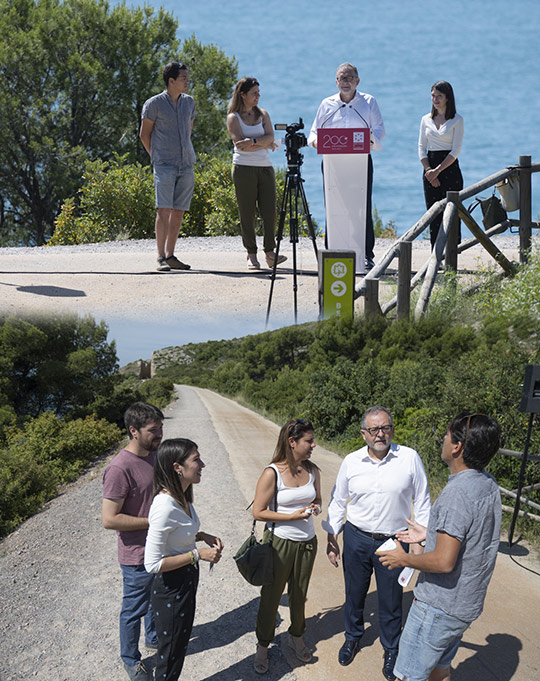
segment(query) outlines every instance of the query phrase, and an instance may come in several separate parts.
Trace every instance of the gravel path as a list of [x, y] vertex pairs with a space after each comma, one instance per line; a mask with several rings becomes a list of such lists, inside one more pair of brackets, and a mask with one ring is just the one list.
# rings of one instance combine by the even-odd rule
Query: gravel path
[[[28, 679], [47, 681], [127, 681], [120, 661], [117, 625], [121, 594], [121, 576], [116, 557], [116, 535], [101, 526], [101, 477], [106, 461], [102, 461], [0, 544], [0, 677], [2, 681], [21, 681]], [[233, 476], [228, 456], [211, 423], [208, 412], [194, 391], [188, 388], [180, 388], [180, 398], [166, 410], [165, 437], [187, 437], [197, 442], [206, 465], [202, 483], [195, 489], [195, 502], [202, 528], [220, 535], [226, 547], [223, 559], [209, 575], [206, 564], [202, 565], [196, 619], [182, 678], [194, 681], [253, 679], [252, 659], [255, 646], [254, 625], [258, 600], [258, 589], [247, 584], [240, 576], [231, 557], [250, 530], [250, 514], [244, 510], [247, 504]], [[273, 681], [295, 681], [296, 676], [276, 647], [280, 641], [269, 651], [272, 669], [267, 678]]]
[[[258, 271], [248, 271], [240, 237], [180, 238], [176, 249], [178, 256], [192, 266], [191, 271], [156, 272], [155, 240], [123, 241], [84, 245], [35, 248], [0, 248], [0, 314], [26, 315], [69, 312], [92, 315], [99, 319], [135, 320], [154, 323], [158, 320], [169, 324], [179, 319], [193, 326], [193, 334], [203, 326], [208, 326], [207, 338], [220, 338], [262, 332], [270, 287], [269, 270], [264, 267]], [[319, 314], [317, 267], [313, 246], [309, 239], [301, 238], [297, 251], [298, 293], [298, 321], [315, 321]], [[290, 258], [279, 268], [273, 293], [271, 329], [293, 323], [292, 245], [284, 239], [279, 250]], [[481, 246], [475, 246], [459, 257], [460, 271], [496, 264]], [[413, 247], [413, 270], [417, 271], [430, 255], [429, 240], [417, 239]], [[510, 259], [517, 259], [519, 240], [515, 235], [497, 237], [495, 241]], [[386, 253], [392, 242], [386, 239], [377, 239], [375, 247], [376, 262]], [[390, 286], [381, 282], [381, 300], [394, 294], [395, 280], [389, 277]], [[358, 299], [355, 307], [361, 312], [364, 300]], [[318, 238], [318, 247], [323, 248], [323, 240]], [[157, 333], [155, 347], [161, 347]], [[236, 323], [238, 332], [232, 328]]]
[[[116, 534], [102, 529], [100, 519], [103, 460], [0, 544], [0, 681], [87, 681], [127, 681], [120, 661], [117, 625], [121, 596], [121, 578], [116, 556]], [[242, 580], [231, 557], [251, 528], [250, 514], [245, 510], [260, 472], [270, 458], [279, 428], [256, 413], [210, 391], [177, 386], [179, 398], [166, 410], [165, 437], [187, 436], [197, 442], [206, 465], [201, 484], [195, 489], [195, 503], [203, 528], [222, 537], [226, 547], [223, 558], [210, 575], [206, 565], [202, 566], [195, 624], [182, 679], [193, 681], [244, 681], [258, 678], [251, 667], [255, 644], [254, 626], [259, 591]], [[540, 645], [537, 622], [540, 609], [540, 561], [524, 547], [517, 546], [517, 561], [510, 560], [503, 540], [482, 616], [468, 630], [454, 662], [453, 681], [536, 681], [540, 676]], [[343, 638], [343, 574], [332, 567], [324, 554], [324, 534], [318, 523], [319, 548], [306, 605], [307, 641], [315, 653], [313, 663], [301, 666], [283, 646], [288, 619], [285, 596], [278, 612], [278, 634], [269, 654], [271, 666], [266, 681], [340, 681], [381, 679], [381, 649], [377, 628], [375, 584], [371, 586], [366, 602], [366, 631], [361, 652], [350, 667], [340, 667], [335, 659]], [[314, 458], [321, 468], [323, 501], [327, 503], [341, 460], [337, 455], [317, 447]], [[403, 597], [407, 609], [412, 599], [410, 586]]]

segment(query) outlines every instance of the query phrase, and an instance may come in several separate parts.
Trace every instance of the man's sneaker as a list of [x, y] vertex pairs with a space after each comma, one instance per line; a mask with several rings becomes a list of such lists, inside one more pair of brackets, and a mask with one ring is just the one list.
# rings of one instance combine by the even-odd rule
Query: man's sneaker
[[185, 270], [191, 270], [191, 265], [181, 262], [177, 257], [173, 255], [165, 259], [166, 263], [170, 269]]
[[152, 672], [147, 669], [142, 661], [140, 661], [134, 666], [129, 666], [124, 663], [124, 666], [130, 679], [133, 681], [153, 681], [153, 676]]
[[171, 268], [167, 262], [166, 258], [164, 256], [160, 256], [157, 260], [157, 271], [170, 271]]

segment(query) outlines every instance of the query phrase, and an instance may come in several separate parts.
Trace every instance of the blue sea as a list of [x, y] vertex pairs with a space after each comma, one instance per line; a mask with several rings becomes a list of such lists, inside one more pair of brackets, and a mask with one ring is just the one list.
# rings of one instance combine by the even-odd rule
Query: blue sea
[[[374, 153], [374, 202], [383, 222], [394, 221], [401, 235], [418, 220], [425, 210], [417, 148], [418, 130], [421, 116], [430, 110], [430, 85], [442, 79], [453, 83], [458, 111], [465, 119], [465, 137], [460, 159], [466, 187], [519, 160], [519, 155], [531, 155], [534, 163], [540, 161], [540, 2], [536, 0], [455, 0], [450, 4], [424, 0], [334, 1], [311, 0], [247, 2], [209, 0], [189, 3], [155, 2], [150, 4], [164, 7], [178, 19], [180, 40], [194, 34], [203, 44], [213, 43], [238, 62], [239, 76], [254, 75], [261, 84], [261, 105], [268, 110], [274, 123], [291, 123], [303, 117], [307, 135], [321, 99], [335, 92], [335, 74], [337, 65], [348, 60], [359, 67], [361, 90], [376, 97], [384, 119], [387, 134], [381, 151]], [[121, 363], [148, 356], [158, 347], [255, 332], [262, 329], [239, 329], [232, 320], [220, 325], [220, 336], [197, 322], [193, 328], [160, 327], [159, 340], [149, 328], [137, 328], [137, 346], [130, 345], [134, 329], [108, 319], [117, 344]], [[305, 148], [302, 172], [311, 212], [321, 227], [324, 223], [320, 161], [314, 149]], [[533, 217], [540, 214], [540, 179], [539, 174], [533, 175]], [[272, 156], [275, 166], [286, 166], [283, 148]]]
[[[395, 221], [400, 235], [418, 220], [425, 210], [417, 150], [418, 131], [421, 116], [430, 110], [430, 88], [436, 80], [448, 80], [454, 87], [458, 112], [465, 118], [465, 137], [460, 159], [466, 187], [509, 165], [518, 163], [520, 155], [532, 155], [534, 163], [540, 161], [540, 3], [536, 0], [455, 0], [449, 4], [423, 0], [335, 1], [310, 0], [246, 2], [210, 0], [181, 4], [167, 0], [162, 5], [178, 19], [180, 39], [193, 34], [203, 43], [213, 43], [238, 60], [239, 76], [254, 75], [261, 84], [261, 105], [268, 110], [273, 122], [290, 123], [302, 117], [308, 132], [321, 99], [335, 92], [335, 68], [346, 60], [358, 66], [360, 77], [359, 90], [372, 94], [380, 106], [387, 132], [382, 151], [374, 153], [374, 202], [384, 222]], [[303, 174], [307, 197], [314, 217], [324, 226], [320, 161], [314, 149], [308, 148], [304, 152]], [[533, 207], [533, 217], [540, 213], [540, 181], [537, 175], [532, 177], [537, 189]], [[274, 165], [285, 165], [284, 148], [272, 155]]]

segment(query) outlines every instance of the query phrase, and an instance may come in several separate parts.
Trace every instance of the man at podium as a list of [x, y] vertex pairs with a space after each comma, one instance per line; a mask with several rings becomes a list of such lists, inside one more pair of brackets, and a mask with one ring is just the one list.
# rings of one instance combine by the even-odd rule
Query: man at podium
[[[357, 68], [348, 62], [338, 66], [336, 77], [338, 93], [323, 100], [319, 107], [308, 138], [308, 144], [317, 148], [318, 129], [331, 128], [370, 128], [370, 151], [381, 149], [385, 131], [383, 120], [375, 98], [368, 94], [356, 91], [360, 81]], [[355, 248], [350, 239], [345, 236], [345, 241], [336, 238], [332, 222], [329, 218], [327, 201], [327, 248], [335, 249], [352, 248], [357, 251], [357, 270], [362, 271], [363, 260], [359, 264], [358, 257], [364, 250], [366, 268], [371, 269], [374, 265], [374, 236], [371, 207], [371, 201], [373, 170], [371, 155], [367, 154], [365, 178], [362, 177], [361, 167], [358, 176], [358, 189], [365, 189], [365, 204], [362, 208], [362, 216], [355, 222], [365, 222], [365, 241], [361, 249]], [[326, 161], [323, 161], [323, 171], [325, 175], [325, 197], [328, 201], [327, 172]], [[349, 216], [354, 216], [356, 208], [348, 207]], [[363, 224], [357, 224], [354, 229], [363, 229]], [[338, 217], [337, 222], [341, 225], [344, 221]]]

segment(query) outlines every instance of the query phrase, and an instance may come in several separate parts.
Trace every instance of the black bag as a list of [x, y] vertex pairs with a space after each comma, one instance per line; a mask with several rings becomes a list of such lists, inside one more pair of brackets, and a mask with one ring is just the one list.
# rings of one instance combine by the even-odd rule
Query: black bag
[[[272, 534], [268, 543], [263, 543], [255, 538], [255, 533], [256, 521], [254, 519], [250, 536], [245, 540], [234, 556], [234, 559], [241, 574], [249, 583], [255, 586], [263, 586], [272, 583], [273, 579], [273, 553], [272, 540], [275, 523], [272, 524]], [[276, 478], [274, 496], [274, 508], [277, 508], [277, 473], [273, 468]]]
[[494, 194], [487, 198], [477, 197], [476, 201], [467, 209], [470, 214], [475, 209], [477, 205], [481, 206], [482, 213], [483, 217], [482, 221], [485, 229], [487, 230], [494, 226], [504, 222], [508, 219], [507, 214], [503, 207], [499, 198]]

